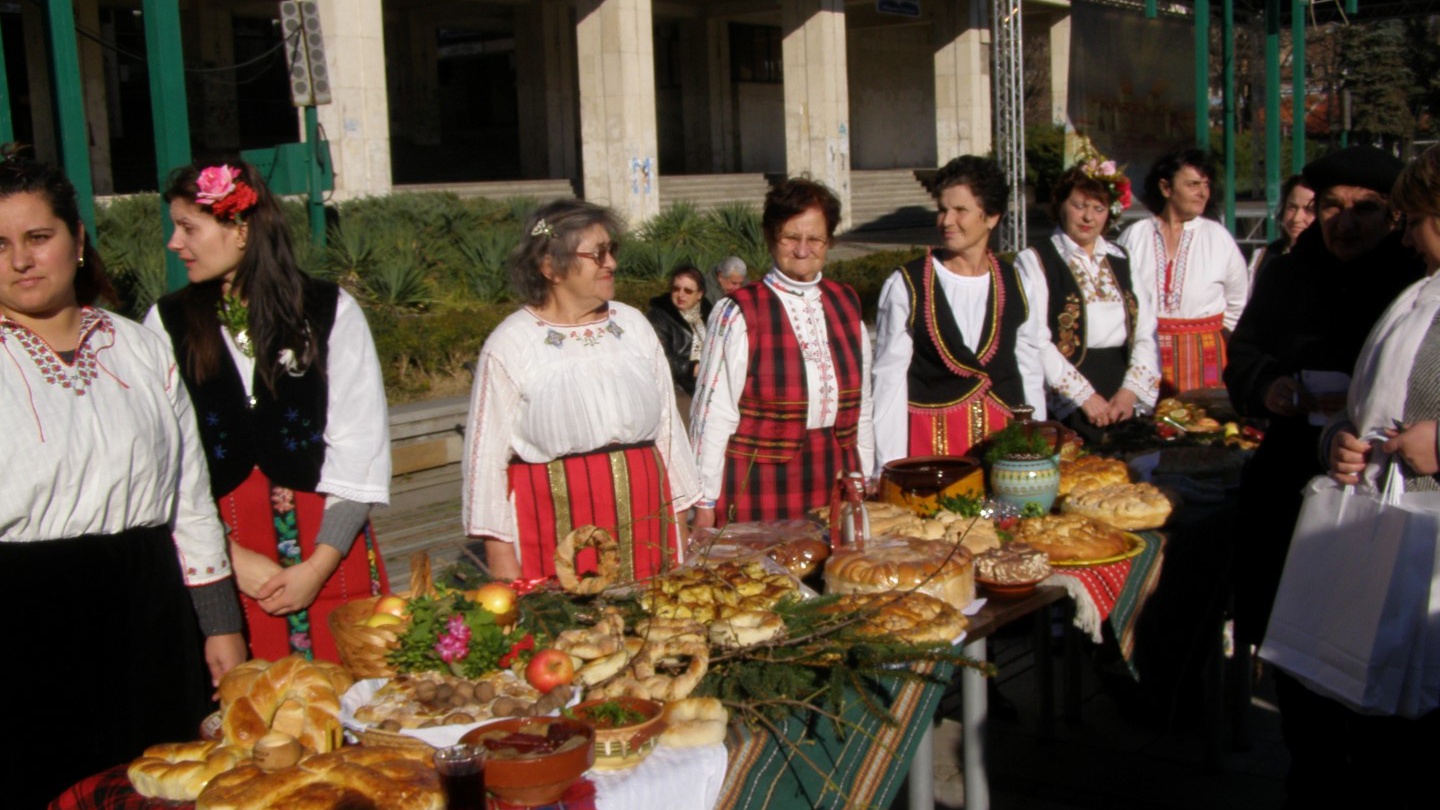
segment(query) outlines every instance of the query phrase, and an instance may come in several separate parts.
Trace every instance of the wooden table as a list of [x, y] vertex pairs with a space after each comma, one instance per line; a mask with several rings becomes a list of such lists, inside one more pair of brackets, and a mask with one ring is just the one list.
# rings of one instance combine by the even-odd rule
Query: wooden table
[[[965, 667], [961, 673], [963, 766], [966, 810], [988, 810], [990, 802], [985, 756], [988, 704], [987, 677], [975, 668]], [[1001, 628], [1044, 609], [1067, 597], [1067, 592], [1063, 587], [1046, 586], [1023, 598], [1004, 600], [990, 598], [977, 614], [971, 617], [963, 644], [963, 650], [967, 657], [982, 663], [988, 661], [987, 638]], [[908, 807], [912, 810], [934, 810], [934, 725], [932, 720], [925, 731], [909, 771]], [[1053, 681], [1049, 622], [1036, 622], [1035, 649], [1038, 671], [1041, 733], [1050, 734], [1054, 716]]]

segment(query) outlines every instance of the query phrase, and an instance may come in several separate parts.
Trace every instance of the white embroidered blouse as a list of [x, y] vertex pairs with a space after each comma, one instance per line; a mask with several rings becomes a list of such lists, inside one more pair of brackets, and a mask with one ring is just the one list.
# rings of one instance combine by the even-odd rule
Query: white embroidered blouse
[[85, 307], [82, 316], [81, 341], [71, 365], [63, 362], [40, 337], [17, 323], [0, 316], [0, 420], [6, 427], [6, 441], [0, 444], [0, 465], [10, 472], [0, 490], [0, 542], [33, 542], [121, 532], [134, 528], [171, 525], [185, 583], [195, 587], [231, 576], [226, 539], [209, 491], [209, 476], [193, 412], [168, 343], [134, 322], [100, 309]]
[[[875, 475], [879, 475], [884, 463], [909, 456], [908, 373], [914, 350], [912, 337], [907, 325], [910, 318], [911, 299], [901, 271], [895, 271], [886, 282], [880, 294], [877, 319], [877, 343], [874, 375], [876, 452]], [[1040, 349], [1043, 338], [1045, 310], [1035, 305], [1034, 289], [1045, 282], [1020, 271], [1020, 281], [1029, 309], [1027, 320], [1017, 326], [1016, 359], [1027, 403], [1035, 408], [1034, 419], [1044, 420], [1046, 416]], [[968, 346], [979, 345], [989, 305], [991, 276], [963, 277], [945, 268], [938, 258], [932, 257], [938, 290], [943, 295]]]
[[[342, 288], [336, 307], [336, 315], [327, 346], [327, 406], [324, 439], [327, 446], [316, 491], [359, 503], [388, 504], [391, 479], [391, 454], [387, 403], [377, 352], [362, 310], [354, 298]], [[219, 328], [248, 396], [253, 393], [255, 359], [245, 354], [225, 327]], [[167, 335], [157, 309], [152, 307], [144, 324], [161, 335]]]
[[526, 308], [511, 314], [490, 334], [480, 352], [470, 406], [463, 468], [463, 523], [467, 536], [486, 536], [512, 543], [517, 539], [513, 499], [508, 494], [508, 467], [513, 457], [529, 463], [544, 463], [562, 456], [593, 451], [611, 445], [654, 441], [667, 468], [674, 508], [678, 512], [688, 509], [698, 499], [699, 483], [676, 405], [670, 369], [662, 348], [643, 312], [613, 301], [608, 319], [585, 325], [551, 324]]
[[[1126, 345], [1128, 339], [1125, 308], [1121, 291], [1105, 256], [1124, 257], [1125, 253], [1102, 237], [1096, 239], [1093, 257], [1057, 228], [1050, 239], [1075, 276], [1085, 304], [1084, 339], [1086, 348], [1112, 348]], [[1045, 379], [1048, 410], [1054, 418], [1063, 418], [1083, 404], [1095, 391], [1092, 385], [1057, 348], [1048, 323], [1049, 291], [1039, 254], [1033, 247], [1020, 253], [1016, 260], [1017, 267], [1041, 281], [1035, 285], [1030, 301], [1033, 308], [1046, 315], [1040, 354]], [[1132, 281], [1137, 305], [1135, 338], [1122, 387], [1131, 390], [1146, 408], [1154, 408], [1160, 383], [1155, 310], [1151, 288], [1137, 281], [1132, 270]]]
[[1117, 240], [1130, 256], [1133, 279], [1150, 290], [1158, 319], [1201, 319], [1223, 314], [1223, 328], [1234, 329], [1248, 299], [1248, 275], [1244, 259], [1232, 235], [1218, 222], [1200, 216], [1184, 223], [1180, 244], [1174, 257], [1168, 257], [1158, 218], [1149, 217], [1126, 228]]
[[[718, 499], [723, 482], [726, 447], [740, 420], [738, 405], [745, 383], [749, 362], [748, 329], [738, 305], [728, 297], [717, 304], [710, 316], [691, 413], [691, 440], [700, 471], [704, 503], [711, 506]], [[838, 408], [838, 388], [819, 285], [820, 277], [808, 283], [794, 281], [773, 268], [762, 281], [776, 291], [802, 350], [808, 398], [806, 429], [811, 430], [834, 426]], [[872, 470], [874, 458], [873, 401], [871, 393], [872, 352], [869, 339], [862, 339], [862, 395], [856, 448], [863, 470]]]

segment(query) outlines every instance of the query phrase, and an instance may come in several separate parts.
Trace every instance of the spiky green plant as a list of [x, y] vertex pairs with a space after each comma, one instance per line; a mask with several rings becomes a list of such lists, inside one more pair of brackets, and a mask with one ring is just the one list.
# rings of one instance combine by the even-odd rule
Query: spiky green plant
[[455, 246], [463, 261], [461, 266], [467, 281], [467, 289], [480, 303], [496, 303], [508, 299], [509, 294], [506, 260], [511, 250], [520, 241], [520, 228], [513, 223], [507, 222], [470, 233], [456, 233]]
[[115, 200], [97, 211], [97, 248], [105, 261], [108, 272], [120, 298], [115, 304], [123, 313], [140, 318], [167, 289], [165, 250], [159, 195], [147, 194]]
[[378, 262], [370, 273], [359, 280], [365, 291], [376, 304], [393, 309], [412, 310], [422, 309], [432, 301], [431, 285], [427, 277], [428, 271], [424, 257], [414, 243], [400, 244], [382, 260]]
[[721, 258], [732, 255], [740, 257], [751, 268], [764, 268], [770, 264], [770, 255], [764, 239], [761, 213], [758, 207], [752, 204], [739, 202], [730, 202], [715, 208], [711, 213], [720, 244]]

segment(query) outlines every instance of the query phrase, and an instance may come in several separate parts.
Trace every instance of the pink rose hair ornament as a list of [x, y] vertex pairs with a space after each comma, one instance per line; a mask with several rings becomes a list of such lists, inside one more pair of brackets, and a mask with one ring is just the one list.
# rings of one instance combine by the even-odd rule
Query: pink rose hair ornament
[[259, 195], [241, 179], [242, 171], [238, 168], [223, 164], [204, 168], [197, 177], [196, 204], [207, 209], [219, 220], [229, 220], [238, 224], [243, 221], [243, 214], [256, 204]]
[[1112, 199], [1109, 210], [1112, 222], [1134, 203], [1130, 181], [1122, 169], [1114, 161], [1104, 157], [1093, 145], [1088, 138], [1085, 138], [1077, 156], [1076, 166], [1088, 177], [1106, 186]]

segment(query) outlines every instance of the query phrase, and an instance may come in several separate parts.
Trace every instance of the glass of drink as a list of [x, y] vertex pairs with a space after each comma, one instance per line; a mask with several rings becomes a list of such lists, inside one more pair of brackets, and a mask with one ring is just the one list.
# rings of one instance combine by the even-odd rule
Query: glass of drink
[[437, 750], [434, 756], [434, 763], [449, 810], [486, 810], [487, 806], [484, 771], [485, 753], [483, 746], [461, 744]]

